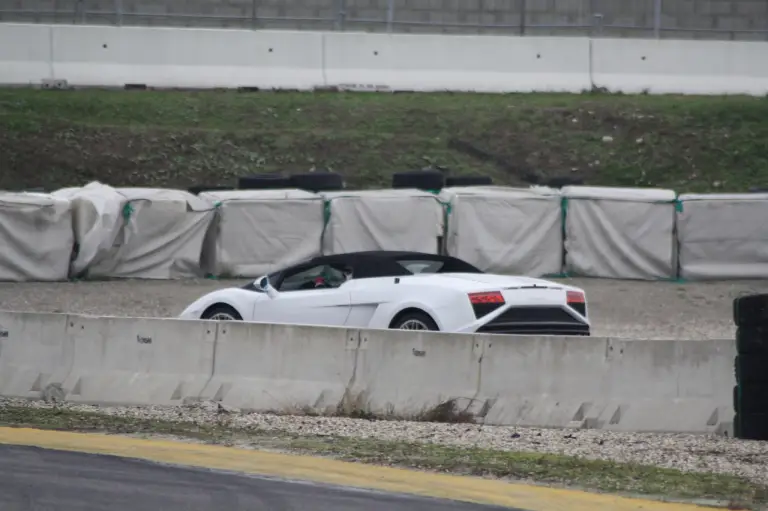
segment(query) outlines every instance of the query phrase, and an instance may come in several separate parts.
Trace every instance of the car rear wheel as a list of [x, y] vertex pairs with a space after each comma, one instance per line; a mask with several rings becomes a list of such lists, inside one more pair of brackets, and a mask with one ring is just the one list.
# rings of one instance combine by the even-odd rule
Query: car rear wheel
[[233, 308], [227, 305], [219, 304], [208, 308], [202, 315], [201, 319], [221, 321], [239, 321], [243, 319], [238, 312]]
[[429, 315], [419, 312], [412, 312], [403, 315], [395, 321], [392, 327], [394, 329], [432, 331], [438, 331], [439, 329], [437, 325]]

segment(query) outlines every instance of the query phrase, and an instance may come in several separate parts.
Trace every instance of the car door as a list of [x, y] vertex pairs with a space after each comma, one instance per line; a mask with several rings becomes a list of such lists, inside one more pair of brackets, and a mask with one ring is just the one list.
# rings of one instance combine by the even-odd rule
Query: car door
[[[338, 271], [327, 265], [318, 265], [307, 268], [302, 268], [284, 275], [280, 283], [275, 283], [279, 296], [261, 301], [254, 305], [253, 321], [262, 322], [310, 325], [341, 326], [345, 324], [350, 311], [350, 292], [343, 287], [337, 287], [344, 278], [339, 279]], [[316, 281], [321, 278], [330, 282], [332, 287], [315, 288]]]

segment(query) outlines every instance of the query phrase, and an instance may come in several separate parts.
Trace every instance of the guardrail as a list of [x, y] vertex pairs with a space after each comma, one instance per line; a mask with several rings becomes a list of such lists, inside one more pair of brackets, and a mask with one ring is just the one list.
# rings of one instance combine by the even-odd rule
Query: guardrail
[[369, 250], [402, 250], [450, 254], [489, 272], [535, 276], [579, 276], [620, 279], [667, 280], [763, 279], [768, 276], [768, 259], [765, 248], [768, 238], [768, 194], [742, 194], [678, 195], [670, 190], [570, 187], [564, 189], [489, 187], [447, 188], [436, 194], [417, 190], [378, 190], [311, 193], [299, 190], [250, 190], [194, 194], [177, 190], [119, 188], [93, 183], [82, 188], [65, 189], [52, 193], [0, 193], [0, 220], [6, 228], [0, 235], [0, 281], [59, 281], [74, 277], [87, 279], [120, 278], [170, 279], [206, 276], [254, 278], [317, 255]]
[[681, 432], [733, 435], [734, 340], [617, 340], [613, 339], [474, 335], [261, 324], [163, 319], [93, 317], [76, 315], [0, 312], [0, 395], [107, 405], [178, 405], [210, 400], [245, 410], [294, 412], [301, 410], [328, 413], [363, 412], [389, 418], [418, 418], [437, 407], [447, 406], [484, 424], [605, 429], [618, 431]]
[[356, 90], [375, 90], [512, 92], [549, 91], [572, 92], [594, 89], [628, 92], [765, 95], [768, 90], [768, 42], [704, 41], [553, 37], [479, 36], [475, 35], [375, 34], [347, 32], [271, 31], [21, 24], [0, 24], [0, 84], [44, 84], [51, 87], [86, 86], [123, 87], [127, 86], [207, 88], [280, 88], [308, 90], [320, 87], [338, 87]]

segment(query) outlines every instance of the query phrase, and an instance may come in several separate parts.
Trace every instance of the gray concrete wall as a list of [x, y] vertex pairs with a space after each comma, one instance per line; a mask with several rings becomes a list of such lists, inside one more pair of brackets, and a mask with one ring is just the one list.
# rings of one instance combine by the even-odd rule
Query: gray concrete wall
[[0, 21], [107, 24], [250, 28], [304, 29], [337, 29], [363, 31], [386, 31], [390, 19], [393, 32], [553, 35], [583, 35], [591, 33], [623, 37], [655, 37], [655, 21], [660, 21], [660, 36], [668, 38], [705, 39], [768, 40], [768, 0], [661, 0], [661, 9], [657, 17], [655, 0], [0, 0]]

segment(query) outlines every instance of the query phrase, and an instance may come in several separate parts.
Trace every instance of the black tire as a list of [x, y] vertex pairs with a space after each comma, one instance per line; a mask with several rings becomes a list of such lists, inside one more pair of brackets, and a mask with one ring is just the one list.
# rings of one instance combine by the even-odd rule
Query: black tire
[[739, 384], [751, 384], [758, 383], [768, 386], [768, 355], [737, 355], [735, 358], [735, 365], [736, 379]]
[[734, 429], [736, 438], [748, 440], [768, 441], [768, 413], [756, 414], [746, 414], [738, 413], [734, 419]]
[[755, 294], [738, 297], [733, 302], [733, 315], [735, 324], [739, 327], [750, 326], [761, 326], [768, 327], [768, 294]]
[[445, 183], [446, 187], [456, 187], [479, 186], [493, 186], [493, 180], [490, 176], [474, 175], [470, 175], [468, 176], [459, 176], [447, 177]]
[[[426, 313], [417, 311], [412, 311], [401, 315], [392, 322], [391, 329], [414, 330], [419, 330], [440, 331], [434, 320]], [[406, 325], [410, 324], [415, 326], [416, 323], [420, 323], [424, 328], [405, 328]]]
[[768, 414], [768, 385], [759, 384], [740, 384], [734, 391], [734, 405], [735, 411], [743, 415], [748, 414]]
[[188, 192], [193, 194], [198, 195], [203, 192], [214, 191], [224, 191], [233, 190], [234, 188], [230, 186], [212, 186], [200, 185], [198, 186], [193, 186], [188, 188]]
[[736, 335], [736, 346], [738, 354], [751, 356], [768, 356], [768, 327], [738, 327]]
[[[206, 320], [211, 320], [213, 319], [223, 321], [242, 321], [242, 316], [231, 306], [224, 304], [215, 304], [204, 311], [200, 318]], [[220, 318], [216, 318], [217, 315], [226, 315], [230, 316], [230, 319]]]
[[260, 174], [256, 175], [244, 176], [238, 179], [238, 188], [242, 190], [254, 190], [277, 189], [284, 189], [291, 188], [291, 184], [289, 178], [280, 174]]
[[393, 174], [392, 181], [392, 189], [417, 189], [431, 191], [438, 191], [445, 187], [445, 176], [441, 171], [424, 170], [419, 171], [401, 172]]
[[332, 191], [337, 191], [344, 190], [345, 186], [343, 177], [339, 174], [333, 172], [321, 171], [296, 174], [291, 175], [289, 179], [292, 187], [311, 192]]

